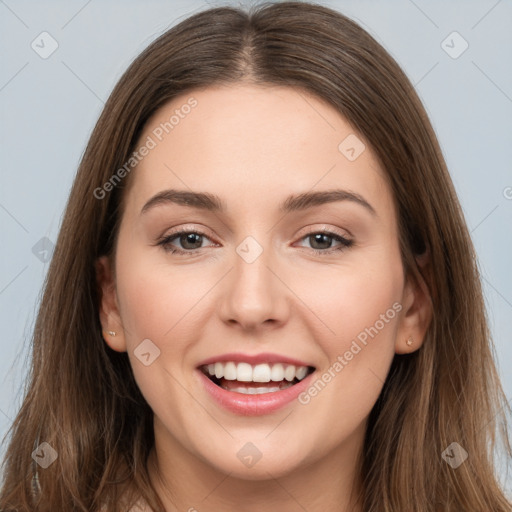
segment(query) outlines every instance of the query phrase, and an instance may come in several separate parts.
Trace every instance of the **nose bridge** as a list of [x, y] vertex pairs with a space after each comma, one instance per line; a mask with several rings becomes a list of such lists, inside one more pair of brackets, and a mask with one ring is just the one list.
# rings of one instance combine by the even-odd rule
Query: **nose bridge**
[[274, 274], [278, 272], [277, 258], [272, 250], [271, 235], [259, 236], [261, 243], [252, 236], [247, 236], [236, 248], [233, 260], [233, 270], [230, 274], [229, 286], [224, 298], [224, 305], [223, 312], [224, 320], [237, 322], [245, 326], [254, 327], [269, 320], [278, 321], [283, 321], [286, 313], [286, 288]]

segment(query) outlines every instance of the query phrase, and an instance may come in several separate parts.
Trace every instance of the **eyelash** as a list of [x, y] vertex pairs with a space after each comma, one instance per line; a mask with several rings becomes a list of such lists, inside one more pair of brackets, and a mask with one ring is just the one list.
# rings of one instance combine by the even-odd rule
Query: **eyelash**
[[[182, 231], [174, 232], [158, 241], [157, 245], [162, 246], [165, 251], [174, 254], [185, 255], [190, 255], [195, 254], [204, 248], [200, 248], [189, 250], [182, 250], [171, 246], [170, 242], [182, 235], [189, 234], [195, 234], [207, 238], [207, 234], [191, 229]], [[301, 238], [301, 240], [312, 236], [318, 234], [326, 235], [336, 241], [340, 242], [342, 244], [337, 247], [323, 250], [321, 249], [310, 249], [317, 254], [322, 255], [331, 254], [337, 251], [342, 251], [352, 246], [354, 241], [346, 238], [333, 232], [319, 230], [321, 231], [312, 231]]]

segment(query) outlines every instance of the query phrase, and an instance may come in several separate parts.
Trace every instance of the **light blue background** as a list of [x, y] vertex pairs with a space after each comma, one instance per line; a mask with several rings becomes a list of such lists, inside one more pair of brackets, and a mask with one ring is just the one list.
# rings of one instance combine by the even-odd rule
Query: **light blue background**
[[[0, 220], [1, 234], [0, 269], [0, 315], [2, 326], [0, 369], [2, 377], [0, 389], [0, 436], [4, 435], [21, 402], [24, 376], [29, 364], [28, 349], [43, 280], [48, 266], [34, 255], [31, 248], [44, 236], [55, 242], [67, 196], [88, 137], [113, 86], [134, 57], [167, 28], [205, 7], [230, 4], [218, 1], [48, 1], [0, 0], [0, 26], [2, 57], [0, 72], [0, 184]], [[508, 398], [512, 399], [512, 271], [512, 187], [512, 154], [512, 3], [506, 0], [445, 2], [440, 0], [352, 1], [331, 1], [319, 2], [342, 12], [359, 22], [395, 57], [417, 88], [438, 135], [478, 253], [499, 368]], [[459, 32], [470, 46], [457, 60], [450, 57], [440, 45], [453, 30]], [[48, 59], [42, 59], [31, 47], [32, 42], [42, 32], [47, 30], [60, 46]], [[502, 471], [503, 482], [508, 476]]]

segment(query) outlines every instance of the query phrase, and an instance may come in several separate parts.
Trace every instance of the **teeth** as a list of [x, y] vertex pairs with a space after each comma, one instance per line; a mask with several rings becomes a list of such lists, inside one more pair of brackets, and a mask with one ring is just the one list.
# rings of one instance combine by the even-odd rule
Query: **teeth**
[[279, 391], [280, 389], [281, 388], [275, 386], [273, 387], [262, 387], [254, 388], [256, 387], [246, 388], [240, 387], [230, 388], [226, 388], [224, 389], [229, 389], [229, 391], [236, 392], [244, 394], [260, 394]]
[[298, 380], [301, 380], [306, 377], [308, 369], [306, 368], [308, 367], [301, 366], [303, 367], [298, 367], [296, 370], [296, 376]]
[[251, 394], [249, 395], [258, 394], [271, 393], [279, 391], [287, 388], [292, 386], [292, 383], [286, 382], [285, 384], [281, 383], [277, 386], [269, 386], [247, 387], [238, 386], [234, 387], [222, 386], [226, 390], [243, 394]]
[[210, 376], [214, 376], [219, 379], [223, 378], [227, 380], [236, 380], [242, 382], [256, 382], [260, 383], [273, 382], [280, 382], [284, 380], [291, 382], [296, 378], [299, 381], [305, 378], [308, 372], [308, 366], [302, 366], [288, 365], [279, 363], [270, 365], [265, 363], [259, 364], [253, 366], [247, 363], [243, 362], [237, 364], [233, 362], [217, 362], [203, 367]]
[[226, 380], [236, 380], [237, 374], [237, 369], [236, 365], [232, 362], [229, 362], [225, 364], [224, 368], [223, 375]]
[[260, 383], [270, 382], [271, 378], [271, 372], [270, 368], [268, 364], [257, 364], [253, 369], [253, 373], [252, 380], [255, 382], [262, 382]]
[[287, 381], [293, 381], [295, 377], [295, 366], [291, 365], [286, 367], [284, 372], [284, 376]]
[[283, 365], [278, 363], [273, 365], [271, 371], [271, 380], [274, 381], [279, 381], [284, 379], [284, 372]]
[[[226, 380], [236, 380], [244, 382], [251, 382], [253, 378], [253, 370], [251, 365], [247, 363], [238, 363], [236, 368], [236, 372], [233, 379], [228, 379], [228, 375], [226, 373], [225, 376]], [[230, 364], [227, 362], [226, 367]]]

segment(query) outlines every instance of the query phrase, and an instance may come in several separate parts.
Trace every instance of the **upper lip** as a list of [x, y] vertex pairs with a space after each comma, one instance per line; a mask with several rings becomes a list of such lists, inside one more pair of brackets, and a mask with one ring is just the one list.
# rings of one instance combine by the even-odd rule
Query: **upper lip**
[[237, 353], [228, 353], [210, 357], [197, 364], [199, 367], [218, 362], [245, 362], [253, 365], [267, 363], [284, 363], [289, 365], [310, 367], [314, 366], [306, 362], [280, 354], [270, 353], [249, 354]]

